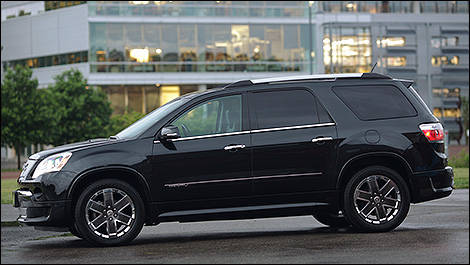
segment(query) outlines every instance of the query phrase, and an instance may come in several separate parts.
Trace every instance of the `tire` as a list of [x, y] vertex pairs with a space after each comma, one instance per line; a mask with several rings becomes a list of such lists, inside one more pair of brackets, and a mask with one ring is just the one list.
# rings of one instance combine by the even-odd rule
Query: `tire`
[[80, 236], [84, 239], [94, 245], [101, 246], [112, 246], [125, 244], [133, 240], [140, 232], [143, 226], [145, 217], [145, 208], [142, 198], [134, 188], [125, 182], [113, 179], [104, 179], [91, 184], [82, 192], [77, 201], [74, 214], [76, 227]]
[[75, 236], [79, 238], [83, 238], [83, 237], [78, 231], [75, 224], [74, 224], [70, 226], [69, 229], [71, 233]]
[[346, 218], [353, 226], [356, 229], [363, 232], [383, 232], [390, 231], [400, 225], [408, 214], [410, 203], [410, 193], [407, 185], [401, 176], [393, 170], [382, 166], [371, 166], [361, 170], [354, 175], [346, 185], [344, 193], [344, 214]]
[[314, 218], [319, 222], [325, 225], [335, 228], [342, 228], [350, 226], [350, 224], [342, 214], [340, 214], [325, 210], [321, 210], [323, 211], [316, 211], [313, 215]]

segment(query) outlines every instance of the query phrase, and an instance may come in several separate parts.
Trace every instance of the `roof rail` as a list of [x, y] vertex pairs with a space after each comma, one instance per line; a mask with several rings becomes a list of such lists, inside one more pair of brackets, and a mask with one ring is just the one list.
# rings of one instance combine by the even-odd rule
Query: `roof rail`
[[342, 79], [358, 78], [365, 79], [392, 79], [391, 77], [386, 75], [375, 73], [348, 73], [344, 74], [324, 74], [308, 75], [292, 76], [276, 77], [259, 79], [247, 80], [238, 81], [227, 85], [223, 88], [231, 88], [243, 86], [248, 86], [256, 84], [268, 83], [277, 82], [298, 81], [305, 80], [309, 80]]
[[360, 78], [362, 75], [362, 73], [353, 73], [349, 74], [323, 74], [309, 75], [291, 76], [277, 77], [269, 78], [257, 79], [251, 80], [252, 83], [257, 84], [263, 83], [280, 82], [290, 81], [303, 80], [315, 80], [326, 79], [347, 78]]
[[242, 80], [240, 81], [236, 81], [238, 82], [231, 83], [223, 87], [226, 88], [231, 88], [243, 86], [249, 86], [254, 84], [249, 80]]
[[389, 76], [377, 73], [363, 73], [361, 78], [372, 79], [393, 79]]

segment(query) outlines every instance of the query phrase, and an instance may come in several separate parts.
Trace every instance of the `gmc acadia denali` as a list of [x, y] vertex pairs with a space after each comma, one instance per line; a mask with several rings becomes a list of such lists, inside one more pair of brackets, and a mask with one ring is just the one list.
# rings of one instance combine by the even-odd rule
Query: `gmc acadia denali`
[[452, 193], [453, 171], [448, 165], [444, 147], [443, 127], [413, 88], [413, 81], [396, 79], [376, 73], [313, 75], [240, 81], [220, 88], [184, 95], [160, 107], [114, 136], [61, 146], [32, 155], [26, 163], [18, 180], [20, 188], [14, 192], [14, 206], [23, 210], [17, 221], [44, 230], [67, 230], [93, 244], [106, 246], [124, 244], [134, 239], [145, 225], [155, 225], [161, 222], [177, 221], [182, 222], [305, 215], [313, 215], [320, 223], [335, 227], [350, 226], [357, 231], [372, 232], [390, 231], [402, 223], [411, 204], [448, 196]]

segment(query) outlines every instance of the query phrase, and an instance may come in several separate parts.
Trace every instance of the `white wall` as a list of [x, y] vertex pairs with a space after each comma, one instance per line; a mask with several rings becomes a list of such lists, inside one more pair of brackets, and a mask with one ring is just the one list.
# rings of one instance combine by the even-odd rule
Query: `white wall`
[[25, 16], [9, 19], [1, 22], [1, 44], [4, 48], [1, 52], [1, 60], [5, 61], [50, 55], [80, 51], [89, 50], [88, 17], [88, 5], [79, 5], [50, 11], [33, 16]]
[[73, 68], [79, 70], [87, 80], [89, 77], [89, 63], [79, 63], [77, 64], [73, 64], [54, 66], [49, 67], [37, 68], [33, 69], [33, 78], [38, 78], [39, 88], [44, 88], [49, 85], [54, 83], [54, 77], [60, 74], [65, 71]]

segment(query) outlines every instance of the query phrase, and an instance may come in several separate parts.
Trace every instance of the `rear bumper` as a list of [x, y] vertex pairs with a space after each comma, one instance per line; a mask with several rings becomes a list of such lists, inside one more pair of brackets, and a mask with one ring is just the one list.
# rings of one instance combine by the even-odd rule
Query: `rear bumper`
[[66, 214], [70, 200], [56, 201], [52, 201], [44, 200], [42, 193], [34, 193], [28, 190], [15, 190], [13, 194], [14, 201], [13, 206], [20, 209], [21, 213], [17, 219], [19, 223], [31, 226], [61, 227], [67, 227], [69, 217]]
[[413, 185], [412, 198], [412, 202], [415, 203], [422, 202], [445, 197], [449, 196], [452, 193], [454, 181], [454, 175], [452, 167], [447, 166], [447, 167], [443, 169], [421, 172], [413, 174], [411, 179]]

